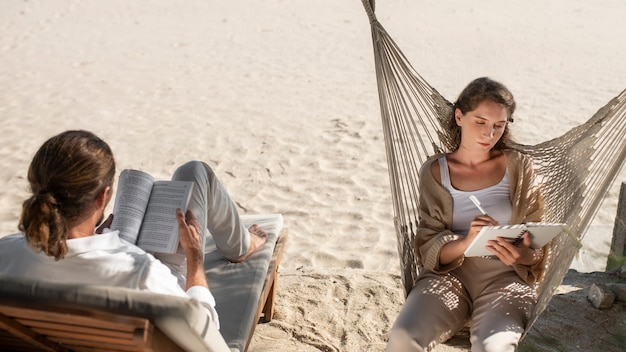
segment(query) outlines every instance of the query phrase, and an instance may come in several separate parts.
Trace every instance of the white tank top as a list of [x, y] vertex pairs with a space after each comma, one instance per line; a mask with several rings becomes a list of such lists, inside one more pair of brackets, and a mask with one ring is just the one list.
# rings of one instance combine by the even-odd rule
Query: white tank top
[[438, 159], [440, 170], [442, 185], [450, 192], [453, 202], [453, 217], [452, 231], [457, 234], [462, 235], [466, 235], [469, 229], [470, 223], [476, 216], [481, 214], [480, 211], [468, 197], [472, 195], [478, 198], [486, 212], [501, 225], [509, 224], [512, 212], [510, 196], [510, 183], [508, 169], [505, 171], [505, 175], [498, 184], [482, 189], [474, 191], [463, 191], [455, 189], [451, 184], [447, 160], [445, 156]]

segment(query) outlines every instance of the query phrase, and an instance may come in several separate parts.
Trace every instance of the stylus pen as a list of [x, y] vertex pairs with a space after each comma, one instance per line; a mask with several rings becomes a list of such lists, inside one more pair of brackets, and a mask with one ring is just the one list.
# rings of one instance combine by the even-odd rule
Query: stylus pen
[[[480, 202], [474, 195], [470, 195], [469, 197], [470, 199], [480, 211], [483, 215], [487, 215], [486, 211], [485, 210]], [[521, 234], [511, 242], [514, 246], [521, 242], [523, 233]]]
[[474, 195], [470, 195], [469, 197], [470, 199], [475, 205], [483, 215], [487, 215], [487, 213], [480, 202]]

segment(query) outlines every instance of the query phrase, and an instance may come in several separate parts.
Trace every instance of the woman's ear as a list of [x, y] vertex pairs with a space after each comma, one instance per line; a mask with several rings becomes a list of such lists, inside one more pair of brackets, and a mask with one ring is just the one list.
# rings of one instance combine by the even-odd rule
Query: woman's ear
[[455, 108], [455, 116], [456, 124], [459, 126], [461, 126], [461, 118], [463, 117], [463, 113], [462, 112], [459, 108]]

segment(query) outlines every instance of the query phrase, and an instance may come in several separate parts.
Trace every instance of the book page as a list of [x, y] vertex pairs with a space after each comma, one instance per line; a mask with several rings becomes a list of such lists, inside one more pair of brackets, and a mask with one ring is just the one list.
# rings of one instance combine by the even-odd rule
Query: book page
[[113, 213], [114, 217], [111, 226], [111, 230], [119, 230], [119, 237], [131, 243], [136, 243], [148, 202], [154, 180], [152, 176], [142, 171], [141, 170], [123, 170], [120, 174]]
[[494, 254], [485, 248], [488, 240], [494, 240], [498, 237], [508, 238], [514, 241], [519, 238], [526, 231], [530, 232], [531, 240], [531, 248], [541, 248], [554, 237], [564, 230], [564, 224], [552, 223], [531, 223], [527, 224], [521, 224], [497, 226], [487, 226], [483, 227], [463, 254], [467, 257], [478, 256], [492, 256]]
[[508, 238], [512, 241], [516, 240], [521, 235], [525, 232], [526, 228], [524, 224], [518, 224], [514, 225], [490, 226], [484, 226], [465, 251], [464, 255], [467, 257], [474, 256], [490, 256], [494, 254], [486, 249], [487, 241], [496, 239], [497, 236]]
[[180, 181], [156, 181], [153, 186], [152, 191], [137, 243], [137, 245], [147, 251], [161, 253], [175, 253], [178, 246], [178, 224], [176, 218], [176, 209], [180, 208], [186, 211], [191, 194], [193, 183]]

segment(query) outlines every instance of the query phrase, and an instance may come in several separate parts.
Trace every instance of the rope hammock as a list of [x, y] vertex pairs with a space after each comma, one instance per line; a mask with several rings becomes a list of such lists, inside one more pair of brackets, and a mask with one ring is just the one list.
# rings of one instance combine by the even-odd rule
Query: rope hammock
[[[580, 240], [597, 211], [602, 200], [618, 173], [626, 156], [626, 89], [598, 111], [585, 123], [554, 139], [535, 145], [514, 144], [510, 147], [531, 156], [545, 201], [546, 212], [543, 221], [566, 223], [569, 228], [569, 234], [564, 232], [553, 240], [546, 263], [544, 279], [537, 285], [539, 299], [532, 315], [528, 329], [546, 307], [554, 292], [561, 283], [575, 255], [580, 247]], [[429, 156], [450, 150], [450, 139], [442, 124], [452, 109], [452, 104], [443, 97], [418, 74], [376, 18], [374, 10], [374, 0], [362, 0], [371, 25], [378, 90], [394, 212], [394, 222], [401, 265], [401, 274], [406, 296], [415, 285], [419, 271], [413, 245], [418, 221], [419, 169]]]

